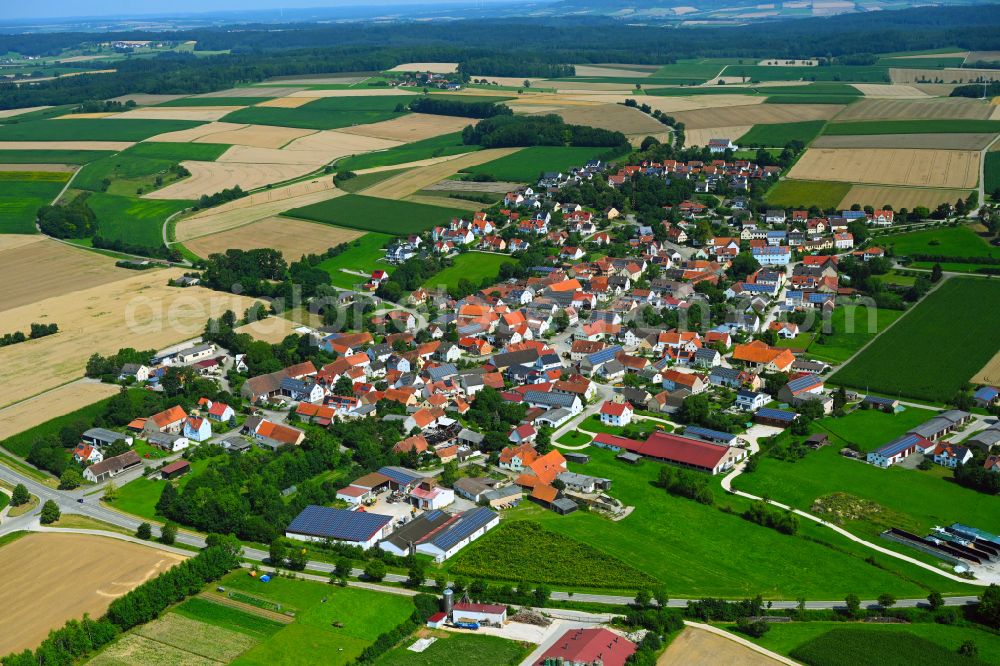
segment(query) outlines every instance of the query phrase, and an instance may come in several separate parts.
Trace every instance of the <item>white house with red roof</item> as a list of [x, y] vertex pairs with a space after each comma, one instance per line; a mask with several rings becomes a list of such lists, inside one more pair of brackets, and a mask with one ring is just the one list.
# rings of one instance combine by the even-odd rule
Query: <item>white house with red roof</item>
[[225, 403], [210, 400], [206, 398], [201, 398], [198, 403], [200, 408], [205, 411], [206, 416], [211, 420], [219, 422], [227, 422], [236, 415], [232, 407]]
[[189, 416], [184, 423], [183, 435], [190, 440], [200, 442], [204, 442], [212, 437], [212, 428], [209, 419], [195, 416]]
[[600, 419], [603, 424], [622, 427], [628, 425], [631, 421], [633, 414], [633, 409], [630, 404], [626, 402], [620, 403], [609, 401], [605, 401], [600, 410]]
[[522, 424], [513, 430], [509, 436], [509, 441], [515, 444], [533, 443], [537, 435], [536, 429], [531, 424]]
[[76, 461], [83, 464], [88, 464], [103, 462], [103, 455], [100, 450], [89, 444], [79, 443], [76, 448], [73, 456]]

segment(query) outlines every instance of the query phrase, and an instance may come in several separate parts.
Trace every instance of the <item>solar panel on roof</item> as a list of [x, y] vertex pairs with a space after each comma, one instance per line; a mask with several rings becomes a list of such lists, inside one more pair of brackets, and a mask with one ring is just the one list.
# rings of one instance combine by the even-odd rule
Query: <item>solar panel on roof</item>
[[348, 541], [365, 541], [392, 520], [391, 516], [309, 505], [290, 524], [287, 531]]
[[687, 426], [684, 431], [684, 435], [688, 435], [702, 438], [706, 438], [725, 441], [728, 441], [736, 438], [736, 436], [729, 433], [696, 426]]
[[378, 472], [389, 478], [396, 483], [403, 485], [409, 485], [421, 477], [415, 473], [400, 467], [387, 466], [379, 469]]
[[459, 542], [487, 524], [496, 517], [496, 513], [484, 507], [480, 507], [461, 514], [458, 520], [433, 537], [430, 542], [442, 550], [446, 551], [453, 547]]
[[756, 414], [766, 418], [776, 418], [788, 420], [792, 420], [796, 415], [795, 413], [771, 408], [760, 408]]

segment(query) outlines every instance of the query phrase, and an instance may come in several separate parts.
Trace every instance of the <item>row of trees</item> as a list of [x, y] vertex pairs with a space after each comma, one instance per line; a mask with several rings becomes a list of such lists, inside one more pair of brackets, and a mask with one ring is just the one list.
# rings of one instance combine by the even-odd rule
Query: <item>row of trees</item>
[[545, 146], [565, 146], [604, 147], [623, 152], [629, 147], [627, 138], [620, 132], [565, 123], [560, 116], [554, 114], [521, 116], [503, 115], [485, 119], [473, 126], [466, 127], [463, 131], [463, 143], [470, 145], [481, 145], [485, 147]]
[[489, 102], [466, 102], [458, 100], [427, 96], [422, 96], [412, 101], [409, 105], [409, 110], [416, 113], [421, 113], [474, 118], [487, 118], [504, 115], [508, 116], [513, 114], [512, 110], [506, 105]]
[[0, 336], [0, 347], [7, 346], [24, 342], [30, 339], [35, 339], [55, 334], [58, 330], [58, 325], [54, 323], [47, 324], [31, 323], [28, 335], [21, 331], [17, 331], [12, 333], [6, 333]]

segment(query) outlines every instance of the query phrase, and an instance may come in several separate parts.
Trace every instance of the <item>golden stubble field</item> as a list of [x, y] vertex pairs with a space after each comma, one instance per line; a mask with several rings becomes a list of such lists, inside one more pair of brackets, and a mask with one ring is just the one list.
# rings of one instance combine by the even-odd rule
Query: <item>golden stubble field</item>
[[176, 239], [182, 242], [243, 226], [253, 222], [277, 215], [283, 211], [308, 205], [343, 195], [345, 192], [336, 188], [331, 178], [321, 178], [262, 191], [201, 212], [178, 221], [175, 232]]
[[338, 132], [404, 142], [412, 142], [460, 131], [465, 127], [474, 123], [473, 119], [431, 114], [412, 113], [396, 118], [376, 123], [366, 124], [343, 128]]
[[220, 253], [234, 247], [245, 250], [271, 248], [280, 251], [288, 262], [296, 261], [304, 254], [323, 252], [342, 243], [349, 242], [363, 235], [363, 232], [289, 218], [275, 216], [224, 231], [185, 242], [187, 248], [201, 257], [207, 257], [213, 253]]
[[[672, 115], [679, 121], [685, 123], [686, 129], [696, 129], [731, 126], [765, 124], [776, 124], [817, 120], [826, 120], [832, 118], [845, 108], [844, 106], [831, 104], [754, 104], [756, 105], [726, 106], [679, 112]], [[707, 97], [717, 97], [711, 94]]]
[[982, 120], [989, 119], [992, 109], [982, 101], [964, 98], [919, 99], [863, 99], [847, 107], [837, 116], [836, 121], [887, 120], [956, 119], [973, 119]]
[[118, 393], [120, 389], [117, 385], [81, 380], [60, 387], [45, 394], [23, 401], [0, 410], [0, 441], [31, 428], [53, 418], [65, 415]]
[[985, 384], [993, 386], [1000, 385], [1000, 351], [976, 374], [972, 377], [970, 381], [977, 384]]
[[657, 666], [691, 666], [711, 664], [713, 666], [777, 666], [782, 662], [743, 646], [729, 639], [695, 627], [687, 627], [670, 645], [657, 661]]
[[904, 208], [911, 210], [920, 206], [933, 210], [941, 203], [948, 203], [953, 204], [960, 198], [964, 200], [969, 196], [971, 190], [962, 190], [933, 188], [889, 187], [874, 185], [853, 185], [837, 207], [846, 209], [855, 203], [880, 207], [887, 205], [892, 206], [895, 211]]
[[0, 613], [0, 655], [37, 646], [51, 630], [59, 627], [67, 620], [88, 613], [93, 617], [99, 617], [113, 600], [184, 560], [184, 556], [160, 551], [149, 547], [108, 538], [88, 535], [50, 533], [29, 535], [1, 548], [4, 564], [0, 571], [0, 589], [4, 590], [5, 612]]
[[579, 106], [566, 108], [557, 112], [567, 123], [595, 127], [615, 131], [619, 131], [627, 135], [647, 135], [664, 131], [665, 126], [657, 120], [637, 109], [618, 104], [604, 104], [597, 106]]
[[[467, 154], [430, 166], [412, 169], [399, 175], [388, 178], [362, 191], [363, 195], [391, 199], [400, 199], [417, 192], [465, 168], [486, 163], [517, 152], [521, 148], [496, 148], [483, 150]], [[439, 205], [446, 206], [452, 205], [448, 199], [443, 199]]]
[[83, 376], [87, 360], [93, 353], [110, 354], [123, 347], [142, 349], [158, 349], [200, 336], [208, 317], [218, 318], [227, 308], [242, 314], [255, 300], [198, 287], [182, 289], [167, 286], [167, 279], [180, 277], [184, 272], [179, 269], [167, 269], [139, 272], [117, 269], [125, 275], [116, 281], [80, 289], [71, 276], [63, 281], [60, 292], [52, 288], [48, 297], [2, 311], [0, 315], [7, 330], [27, 330], [32, 322], [58, 324], [60, 330], [57, 334], [0, 349], [0, 363], [4, 369], [4, 380], [0, 386], [0, 406], [6, 406], [60, 386]]
[[900, 149], [829, 149], [809, 148], [787, 175], [795, 179], [947, 188], [974, 188], [978, 182], [980, 153], [972, 151]]
[[185, 161], [181, 163], [190, 173], [189, 177], [144, 196], [150, 199], [192, 200], [204, 195], [239, 186], [246, 190], [255, 189], [270, 184], [290, 180], [307, 174], [315, 170], [318, 165], [314, 164], [238, 163], [218, 162]]
[[[0, 312], [76, 290], [94, 287], [119, 280], [133, 272], [114, 267], [114, 259], [85, 250], [74, 248], [39, 235], [0, 235], [0, 284], [6, 285], [0, 294]], [[4, 332], [15, 330], [9, 325], [4, 327]], [[0, 349], [0, 359], [3, 353]]]

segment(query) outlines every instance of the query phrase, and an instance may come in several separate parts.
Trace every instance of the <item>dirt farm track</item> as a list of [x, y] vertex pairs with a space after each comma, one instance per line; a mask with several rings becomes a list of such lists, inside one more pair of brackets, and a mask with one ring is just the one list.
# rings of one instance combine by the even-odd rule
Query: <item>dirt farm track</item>
[[[29, 535], [1, 548], [4, 564], [0, 571], [0, 589], [4, 590], [4, 611], [0, 616], [0, 655], [37, 646], [50, 631], [71, 618], [78, 618], [87, 613], [94, 617], [101, 615], [113, 600], [183, 560], [182, 556], [127, 542], [90, 535], [49, 533]], [[35, 574], [28, 576], [23, 573], [30, 569]]]

